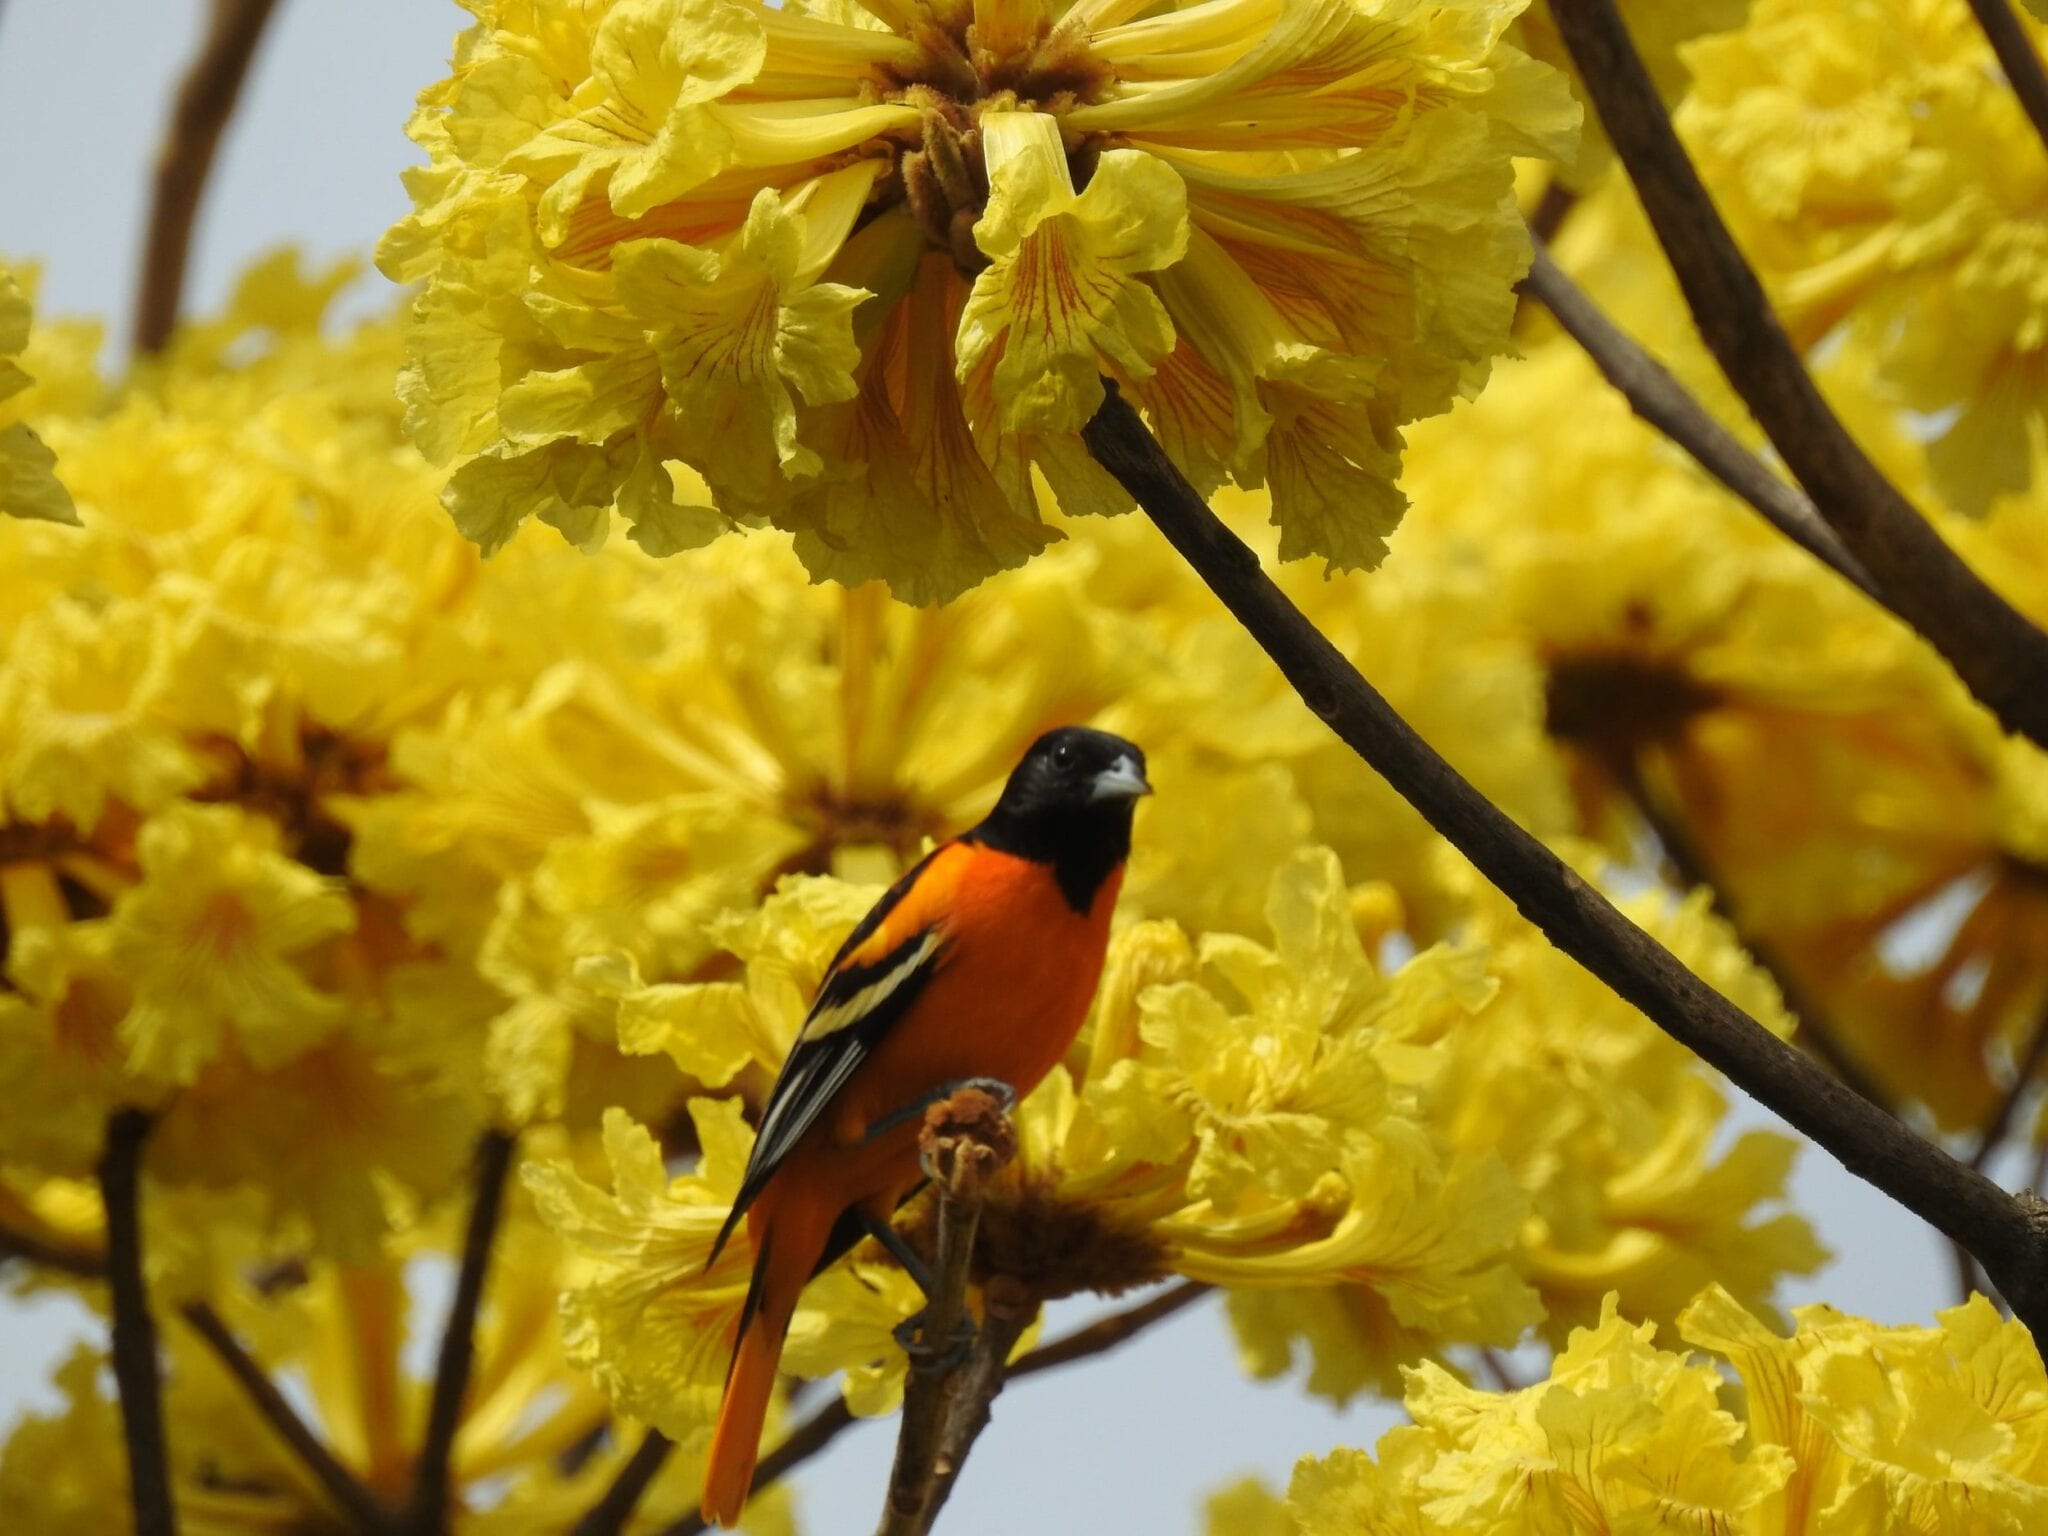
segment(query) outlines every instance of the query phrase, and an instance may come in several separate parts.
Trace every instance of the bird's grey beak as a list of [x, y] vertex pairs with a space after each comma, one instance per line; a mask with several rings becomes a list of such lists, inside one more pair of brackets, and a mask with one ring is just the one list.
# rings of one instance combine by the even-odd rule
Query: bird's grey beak
[[1153, 792], [1134, 758], [1126, 754], [1119, 757], [1113, 765], [1095, 775], [1090, 788], [1089, 799], [1091, 803], [1107, 800], [1136, 798]]

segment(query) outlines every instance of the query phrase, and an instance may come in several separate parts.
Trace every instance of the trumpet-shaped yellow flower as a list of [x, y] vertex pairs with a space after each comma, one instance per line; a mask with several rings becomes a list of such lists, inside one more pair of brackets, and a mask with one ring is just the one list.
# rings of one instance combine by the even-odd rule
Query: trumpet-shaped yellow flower
[[[450, 79], [424, 93], [411, 130], [431, 161], [410, 177], [415, 211], [388, 235], [380, 259], [393, 277], [423, 280], [403, 387], [415, 440], [453, 471], [447, 498], [459, 526], [493, 548], [531, 516], [590, 547], [616, 511], [658, 553], [764, 518], [791, 531], [814, 578], [883, 579], [913, 602], [945, 600], [1057, 537], [1038, 512], [1034, 467], [1069, 511], [1118, 511], [1129, 503], [1087, 458], [1077, 437], [1111, 376], [1131, 394], [1198, 482], [1271, 483], [1285, 553], [1376, 565], [1397, 515], [1400, 428], [1476, 387], [1502, 349], [1526, 244], [1511, 200], [1509, 154], [1567, 152], [1577, 113], [1557, 77], [1500, 40], [1520, 1], [1225, 0], [1182, 10], [1108, 0], [774, 8], [751, 0], [630, 0], [563, 13], [477, 0]], [[678, 462], [710, 484], [709, 508], [676, 491]]]
[[54, 473], [55, 456], [26, 422], [14, 418], [15, 407], [7, 403], [30, 388], [35, 379], [16, 360], [28, 345], [32, 315], [30, 298], [15, 271], [0, 262], [0, 514], [76, 525], [78, 516], [70, 495]]
[[139, 1076], [189, 1083], [231, 1038], [258, 1068], [277, 1067], [340, 1024], [341, 1002], [313, 985], [301, 967], [307, 950], [354, 928], [354, 911], [340, 889], [280, 853], [274, 826], [227, 806], [175, 808], [145, 824], [136, 838], [140, 882], [122, 897], [112, 916], [114, 957], [129, 979], [135, 998], [120, 1028]]
[[2048, 1457], [2042, 1430], [2048, 1391], [2039, 1356], [2020, 1324], [2002, 1319], [1983, 1297], [1939, 1314], [1935, 1328], [1883, 1327], [1822, 1307], [1801, 1308], [1791, 1337], [1774, 1333], [1717, 1286], [1687, 1306], [1678, 1325], [1686, 1341], [1724, 1359], [1742, 1389], [1731, 1412], [1714, 1362], [1655, 1348], [1653, 1326], [1627, 1324], [1609, 1297], [1595, 1326], [1575, 1331], [1544, 1381], [1512, 1393], [1474, 1390], [1429, 1363], [1409, 1372], [1406, 1404], [1413, 1423], [1387, 1432], [1372, 1455], [1349, 1449], [1298, 1464], [1286, 1510], [1299, 1536], [1351, 1533], [1541, 1533], [1694, 1530], [1749, 1536], [1870, 1536], [1897, 1531], [2019, 1533], [2037, 1526], [2048, 1492]]

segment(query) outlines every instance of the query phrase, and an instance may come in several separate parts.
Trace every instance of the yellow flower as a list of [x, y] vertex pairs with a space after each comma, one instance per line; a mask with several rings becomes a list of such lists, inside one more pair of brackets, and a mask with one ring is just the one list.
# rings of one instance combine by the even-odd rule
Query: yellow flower
[[[1685, 47], [1696, 37], [1740, 27], [1746, 18], [1751, 0], [1622, 0], [1619, 7], [1635, 45], [1666, 103], [1675, 103], [1685, 95], [1691, 79], [1684, 58]], [[1534, 58], [1568, 73], [1576, 96], [1583, 102], [1587, 94], [1545, 4], [1532, 4], [1515, 22], [1508, 38]], [[1559, 173], [1573, 190], [1593, 187], [1612, 162], [1612, 150], [1597, 116], [1588, 108], [1577, 160]]]
[[14, 418], [15, 408], [6, 403], [29, 388], [35, 380], [15, 361], [28, 345], [31, 319], [31, 302], [14, 270], [0, 262], [0, 514], [76, 525], [79, 519], [70, 494], [54, 474], [55, 456], [26, 422]]
[[136, 1095], [116, 1031], [129, 1008], [130, 992], [120, 969], [111, 962], [112, 934], [106, 922], [71, 923], [55, 875], [47, 866], [26, 863], [0, 867], [0, 891], [9, 928], [4, 973], [10, 988], [0, 994], [0, 1089], [14, 1105], [0, 1127], [0, 1160], [17, 1161], [48, 1172], [88, 1177], [99, 1158], [108, 1110]]
[[1823, 1306], [1797, 1309], [1797, 1331], [1788, 1339], [1768, 1331], [1717, 1287], [1703, 1293], [1680, 1320], [1687, 1340], [1726, 1356], [1745, 1383], [1753, 1438], [1788, 1450], [1797, 1466], [1782, 1496], [1782, 1530], [1790, 1532], [1966, 1529], [2016, 1534], [2035, 1528], [2048, 1510], [2048, 1382], [2032, 1340], [1981, 1297], [1938, 1314], [1937, 1328], [1881, 1328]]
[[[568, 1264], [559, 1245], [516, 1209], [506, 1219], [477, 1336], [477, 1351], [452, 1450], [448, 1529], [463, 1536], [544, 1536], [564, 1529], [599, 1497], [638, 1438], [637, 1426], [608, 1418], [604, 1402], [587, 1380], [566, 1367], [556, 1301]], [[407, 1287], [421, 1266], [447, 1260], [437, 1243], [399, 1243], [354, 1265], [281, 1272], [261, 1290], [238, 1280], [215, 1282], [208, 1297], [261, 1366], [291, 1393], [296, 1409], [339, 1461], [389, 1507], [401, 1507], [411, 1491], [414, 1455], [424, 1433], [429, 1389], [413, 1370], [421, 1326], [435, 1317], [415, 1305]], [[173, 1316], [164, 1326], [166, 1413], [182, 1430], [170, 1438], [173, 1497], [186, 1525], [218, 1536], [261, 1536], [278, 1531], [340, 1528], [349, 1522], [191, 1327]], [[0, 1451], [0, 1516], [20, 1531], [125, 1530], [128, 1519], [120, 1423], [98, 1354], [81, 1349], [55, 1375], [59, 1412], [23, 1416]], [[639, 1506], [644, 1519], [665, 1523], [696, 1507], [701, 1460], [686, 1451], [674, 1454]]]
[[[1007, 0], [970, 10], [910, 0], [783, 9], [748, 0], [629, 0], [561, 15], [475, 0], [451, 77], [425, 93], [410, 130], [432, 162], [410, 176], [415, 211], [387, 236], [380, 260], [394, 278], [423, 280], [402, 387], [415, 440], [453, 471], [447, 500], [460, 527], [490, 547], [531, 516], [592, 547], [617, 511], [644, 547], [663, 554], [763, 518], [791, 531], [813, 577], [885, 581], [911, 602], [943, 601], [1058, 537], [1039, 517], [1034, 468], [1068, 511], [1121, 511], [1128, 503], [1079, 445], [1107, 373], [1132, 394], [1201, 485], [1271, 482], [1284, 553], [1375, 565], [1402, 503], [1393, 488], [1401, 427], [1477, 387], [1505, 338], [1525, 243], [1512, 203], [1509, 154], [1566, 151], [1577, 115], [1556, 77], [1501, 41], [1519, 0], [1355, 6], [1350, 0], [1229, 0], [1177, 12], [1119, 0]], [[676, 491], [679, 464], [709, 483], [709, 508]]]
[[[695, 1099], [689, 1109], [701, 1155], [694, 1170], [671, 1179], [654, 1138], [622, 1111], [608, 1111], [603, 1127], [610, 1190], [589, 1184], [563, 1159], [529, 1164], [524, 1175], [542, 1221], [588, 1263], [586, 1277], [564, 1295], [563, 1312], [568, 1358], [590, 1374], [617, 1409], [701, 1450], [715, 1416], [753, 1257], [747, 1242], [735, 1239], [711, 1264], [712, 1245], [735, 1196], [752, 1140], [738, 1100]], [[916, 1307], [917, 1288], [898, 1270], [862, 1265], [858, 1282], [842, 1266], [839, 1282], [814, 1285], [792, 1333], [790, 1368], [817, 1375], [880, 1365], [884, 1375], [899, 1383], [903, 1359], [887, 1331]], [[867, 1382], [860, 1388], [849, 1382], [849, 1399], [864, 1413], [893, 1407], [895, 1386]]]
[[[1496, 897], [1483, 907], [1478, 930], [1489, 943], [1498, 990], [1487, 1007], [1443, 1037], [1455, 1063], [1440, 1099], [1455, 1144], [1498, 1154], [1534, 1200], [1522, 1233], [1521, 1268], [1545, 1299], [1547, 1335], [1555, 1341], [1595, 1319], [1604, 1295], [1615, 1293], [1632, 1313], [1666, 1325], [1703, 1285], [1718, 1280], [1751, 1306], [1763, 1308], [1783, 1275], [1814, 1273], [1827, 1258], [1806, 1219], [1782, 1208], [1798, 1143], [1776, 1132], [1749, 1131], [1716, 1153], [1728, 1105], [1726, 1089], [1688, 1053], [1548, 943]], [[1792, 1029], [1773, 984], [1758, 971], [1709, 909], [1703, 892], [1678, 903], [1654, 896], [1625, 899], [1622, 908], [1710, 983], [1780, 1035]]]
[[315, 945], [353, 929], [356, 914], [340, 889], [280, 853], [274, 826], [229, 806], [179, 806], [145, 823], [136, 840], [141, 882], [121, 898], [113, 914], [113, 958], [128, 977], [135, 998], [120, 1028], [135, 1071], [145, 1077], [187, 1083], [232, 1040], [258, 1068], [276, 1067], [304, 1050], [341, 1023], [341, 1003], [312, 985], [298, 962]]
[[1687, 1341], [1725, 1358], [1741, 1388], [1739, 1415], [1719, 1406], [1723, 1378], [1713, 1363], [1654, 1348], [1652, 1326], [1625, 1323], [1609, 1296], [1596, 1326], [1575, 1331], [1545, 1380], [1517, 1392], [1493, 1393], [1468, 1388], [1431, 1363], [1409, 1371], [1406, 1404], [1413, 1423], [1387, 1432], [1373, 1456], [1345, 1449], [1297, 1465], [1287, 1504], [1300, 1536], [1441, 1531], [1457, 1536], [1678, 1529], [1778, 1536], [1876, 1536], [1897, 1531], [2019, 1533], [2037, 1528], [2048, 1502], [2048, 1379], [2025, 1328], [2001, 1317], [1983, 1297], [1939, 1314], [1937, 1327], [1882, 1327], [1823, 1306], [1802, 1308], [1792, 1337], [1774, 1334], [1719, 1287], [1709, 1287], [1684, 1311], [1678, 1327]]
[[[1755, 256], [1798, 338], [1812, 344], [1844, 322], [1869, 346], [1895, 404], [1947, 418], [1925, 453], [1943, 498], [1960, 511], [1981, 514], [1997, 495], [2027, 487], [2048, 399], [2048, 174], [2035, 133], [1963, 0], [1757, 0], [1749, 27], [1695, 44], [1689, 56], [1697, 81], [1681, 125], [1736, 232]], [[2020, 21], [2037, 55], [2048, 40], [2048, 23]]]
[[1372, 1529], [1556, 1533], [1585, 1531], [1750, 1530], [1751, 1513], [1785, 1485], [1793, 1458], [1776, 1446], [1741, 1447], [1743, 1425], [1718, 1405], [1719, 1374], [1710, 1365], [1656, 1350], [1651, 1325], [1631, 1326], [1618, 1315], [1610, 1297], [1596, 1326], [1576, 1331], [1545, 1382], [1519, 1392], [1496, 1394], [1465, 1387], [1433, 1363], [1410, 1371], [1406, 1402], [1415, 1426], [1394, 1429], [1382, 1441], [1377, 1462], [1357, 1452], [1340, 1452], [1323, 1462], [1305, 1461], [1297, 1468], [1289, 1499], [1304, 1536], [1333, 1536], [1341, 1530]]

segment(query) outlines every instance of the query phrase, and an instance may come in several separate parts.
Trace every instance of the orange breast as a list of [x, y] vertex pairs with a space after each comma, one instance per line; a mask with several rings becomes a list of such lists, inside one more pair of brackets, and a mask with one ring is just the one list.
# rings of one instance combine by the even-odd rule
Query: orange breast
[[[1084, 1021], [1102, 970], [1111, 916], [1121, 886], [1121, 869], [1105, 881], [1085, 915], [1067, 904], [1048, 866], [978, 847], [947, 854], [946, 867], [933, 870], [947, 886], [943, 922], [947, 948], [939, 971], [849, 1082], [829, 1119], [832, 1139], [843, 1148], [859, 1141], [869, 1124], [948, 1082], [970, 1077], [997, 1077], [1025, 1095], [1062, 1059]], [[908, 1126], [876, 1161], [890, 1166], [857, 1176], [865, 1183], [881, 1177], [890, 1185], [915, 1181], [915, 1127]], [[856, 1200], [879, 1190], [848, 1192]]]

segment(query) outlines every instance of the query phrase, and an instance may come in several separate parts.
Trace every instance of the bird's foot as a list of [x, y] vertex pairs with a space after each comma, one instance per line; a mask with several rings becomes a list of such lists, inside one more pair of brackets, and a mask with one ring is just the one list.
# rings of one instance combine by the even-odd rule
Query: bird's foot
[[900, 1322], [893, 1331], [893, 1336], [906, 1353], [912, 1372], [921, 1375], [942, 1374], [956, 1370], [965, 1364], [978, 1333], [977, 1326], [971, 1318], [964, 1316], [957, 1320], [949, 1336], [943, 1340], [927, 1339], [926, 1334], [927, 1311], [922, 1310]]

